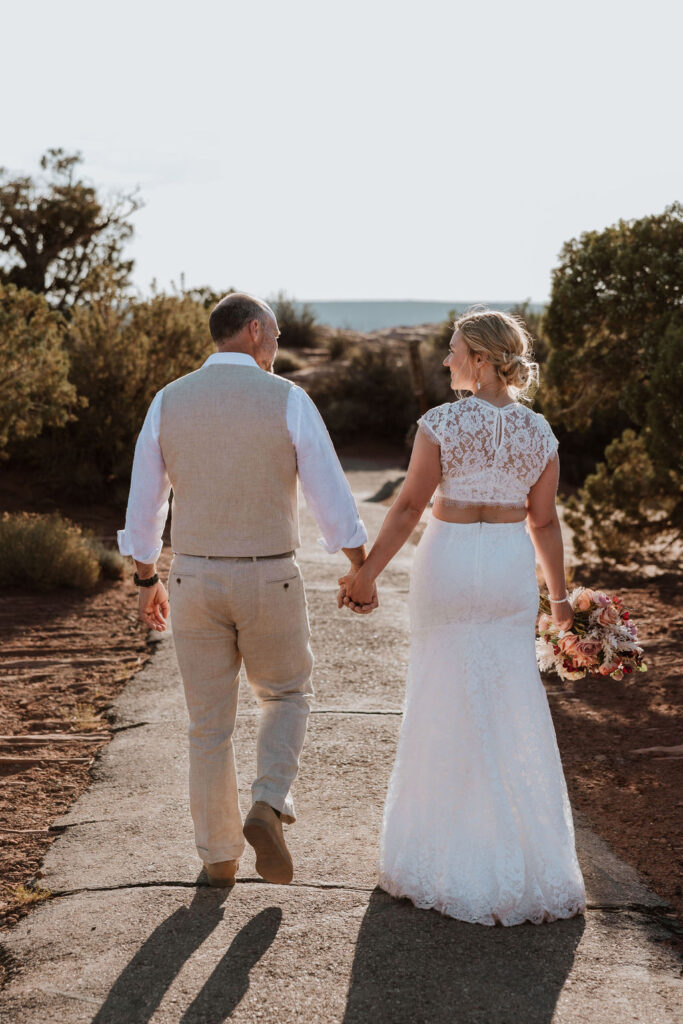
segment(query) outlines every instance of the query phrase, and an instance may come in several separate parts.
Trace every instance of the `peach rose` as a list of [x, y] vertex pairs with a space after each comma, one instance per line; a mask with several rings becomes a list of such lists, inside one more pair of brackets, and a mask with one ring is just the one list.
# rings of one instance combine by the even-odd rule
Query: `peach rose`
[[614, 605], [610, 604], [601, 610], [597, 617], [597, 622], [601, 625], [606, 627], [617, 623], [618, 619], [618, 612]]
[[575, 608], [579, 611], [585, 611], [589, 609], [593, 600], [593, 592], [589, 589], [583, 589], [576, 600]]
[[551, 616], [546, 613], [542, 613], [539, 618], [538, 626], [539, 632], [549, 629], [552, 625], [552, 620]]
[[579, 642], [579, 638], [574, 634], [571, 633], [566, 635], [558, 640], [558, 645], [563, 653], [571, 657], [573, 654]]

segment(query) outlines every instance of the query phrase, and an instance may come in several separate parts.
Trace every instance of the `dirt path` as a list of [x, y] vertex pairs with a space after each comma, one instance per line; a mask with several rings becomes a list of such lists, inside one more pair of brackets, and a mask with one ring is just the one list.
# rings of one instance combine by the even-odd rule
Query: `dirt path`
[[545, 680], [572, 804], [586, 814], [602, 837], [647, 879], [652, 887], [671, 904], [683, 924], [683, 761], [681, 715], [683, 704], [683, 581], [670, 576], [638, 583], [629, 573], [576, 574], [576, 582], [620, 595], [636, 620], [647, 658], [648, 672], [630, 681], [598, 680], [591, 677], [561, 686], [555, 678]]
[[145, 631], [137, 622], [135, 611], [135, 590], [129, 577], [123, 582], [105, 584], [88, 596], [67, 590], [42, 595], [6, 590], [0, 592], [0, 676], [3, 682], [0, 718], [0, 926], [14, 923], [30, 907], [31, 894], [24, 886], [38, 876], [43, 857], [58, 833], [48, 831], [55, 818], [66, 811], [90, 783], [94, 757], [111, 738], [110, 706], [131, 677], [145, 665], [151, 654]]

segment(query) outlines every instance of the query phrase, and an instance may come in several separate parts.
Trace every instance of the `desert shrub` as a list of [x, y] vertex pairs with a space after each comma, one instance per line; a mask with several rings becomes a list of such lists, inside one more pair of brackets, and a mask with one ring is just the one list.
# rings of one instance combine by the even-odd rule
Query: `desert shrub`
[[326, 343], [327, 348], [330, 361], [336, 361], [344, 358], [350, 350], [352, 346], [352, 342], [348, 339], [340, 335], [333, 335]]
[[60, 430], [47, 431], [36, 444], [20, 453], [26, 460], [41, 467], [50, 481], [57, 484], [63, 493], [121, 503], [126, 498], [135, 442], [153, 395], [168, 382], [199, 367], [213, 347], [208, 330], [208, 317], [201, 303], [184, 294], [171, 295], [159, 294], [140, 302], [113, 293], [100, 300], [73, 308], [65, 342], [71, 363], [70, 378], [84, 404], [75, 420]]
[[280, 344], [287, 349], [315, 348], [320, 346], [320, 339], [318, 334], [315, 314], [309, 304], [299, 303], [287, 296], [283, 291], [269, 302], [276, 316], [280, 332]]
[[61, 586], [87, 590], [95, 586], [101, 573], [99, 560], [89, 541], [80, 528], [57, 514], [41, 515], [26, 513], [4, 513], [0, 519], [0, 585], [19, 586], [34, 590], [47, 591]]
[[0, 453], [13, 443], [39, 435], [46, 425], [62, 426], [70, 418], [70, 411], [76, 404], [76, 391], [68, 379], [69, 361], [63, 345], [65, 323], [58, 313], [51, 311], [45, 298], [12, 285], [0, 286]]
[[126, 562], [117, 549], [108, 546], [88, 531], [84, 531], [84, 535], [93, 554], [97, 560], [104, 578], [110, 580], [120, 580], [125, 576]]
[[338, 366], [337, 372], [320, 377], [310, 388], [310, 395], [317, 405], [335, 443], [341, 444], [360, 438], [371, 441], [377, 439], [403, 445], [408, 431], [418, 414], [412, 389], [407, 356], [385, 348], [362, 346], [355, 350], [346, 364]]
[[274, 365], [274, 370], [276, 374], [286, 374], [300, 369], [305, 365], [303, 360], [294, 353], [279, 349]]
[[593, 463], [569, 512], [580, 545], [587, 554], [616, 561], [644, 561], [650, 557], [652, 541], [680, 537], [683, 526], [683, 471], [680, 455], [683, 445], [683, 417], [680, 399], [683, 387], [683, 311], [680, 288], [683, 277], [683, 206], [673, 203], [663, 214], [616, 224], [601, 232], [589, 232], [563, 246], [560, 266], [553, 273], [553, 291], [545, 323], [550, 346], [543, 397], [549, 417], [563, 427], [568, 437], [559, 436], [564, 450], [580, 443]]

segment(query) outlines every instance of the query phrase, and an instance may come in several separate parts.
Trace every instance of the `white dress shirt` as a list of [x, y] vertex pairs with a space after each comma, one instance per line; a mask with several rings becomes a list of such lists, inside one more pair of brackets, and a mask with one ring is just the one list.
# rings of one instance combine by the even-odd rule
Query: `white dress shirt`
[[[314, 516], [323, 535], [318, 542], [330, 553], [346, 548], [358, 547], [367, 542], [367, 533], [324, 423], [314, 403], [300, 387], [293, 385], [288, 396], [286, 411], [287, 428], [296, 454], [298, 475], [307, 504]], [[120, 553], [147, 565], [158, 560], [162, 547], [162, 536], [168, 513], [168, 500], [171, 488], [160, 445], [160, 428], [162, 389], [152, 400], [136, 443], [125, 527], [117, 533]], [[256, 366], [255, 359], [244, 353], [218, 352], [208, 357], [203, 366], [217, 363]]]

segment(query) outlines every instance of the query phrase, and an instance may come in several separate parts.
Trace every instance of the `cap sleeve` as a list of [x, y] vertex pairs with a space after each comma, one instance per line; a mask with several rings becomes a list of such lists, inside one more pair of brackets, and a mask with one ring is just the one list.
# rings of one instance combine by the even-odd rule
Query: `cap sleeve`
[[548, 463], [553, 456], [557, 453], [559, 444], [557, 437], [555, 436], [549, 423], [546, 418], [542, 416], [544, 448], [544, 467]]
[[438, 432], [439, 407], [430, 410], [418, 419], [418, 431], [422, 433], [431, 442], [440, 446], [441, 442]]

